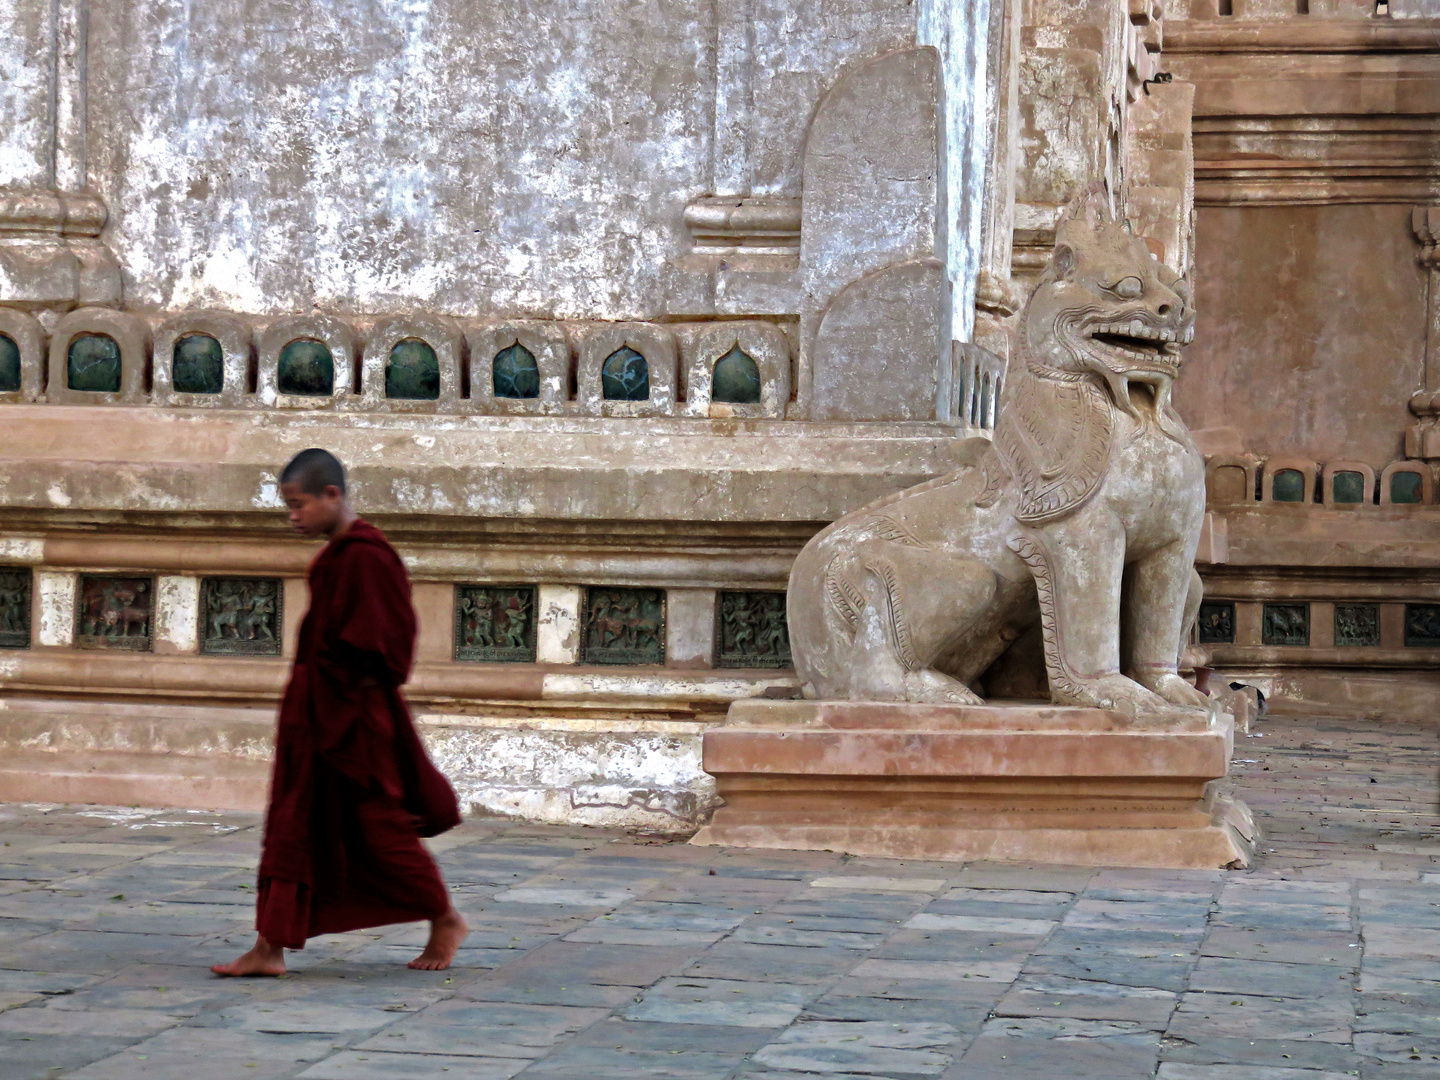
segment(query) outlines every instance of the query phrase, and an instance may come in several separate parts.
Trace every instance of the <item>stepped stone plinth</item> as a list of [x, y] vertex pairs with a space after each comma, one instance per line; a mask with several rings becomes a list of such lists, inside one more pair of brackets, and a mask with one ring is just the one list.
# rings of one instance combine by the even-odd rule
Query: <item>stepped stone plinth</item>
[[724, 725], [705, 732], [703, 765], [714, 777], [725, 804], [692, 843], [755, 848], [834, 850], [857, 855], [946, 860], [996, 860], [1038, 863], [1198, 868], [1248, 865], [1256, 833], [1247, 807], [1216, 792], [1214, 782], [1226, 776], [1233, 746], [1234, 718], [1176, 711], [1174, 719], [1135, 719], [1114, 711], [1036, 703], [953, 706], [860, 702], [776, 701], [754, 699], [732, 703]]

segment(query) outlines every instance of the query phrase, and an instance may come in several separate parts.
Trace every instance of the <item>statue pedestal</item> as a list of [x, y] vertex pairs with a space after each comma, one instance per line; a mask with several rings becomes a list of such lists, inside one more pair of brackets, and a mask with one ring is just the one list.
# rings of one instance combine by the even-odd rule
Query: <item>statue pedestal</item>
[[1138, 721], [1107, 710], [1037, 704], [942, 706], [865, 702], [775, 701], [751, 699], [732, 703], [725, 725], [705, 732], [703, 762], [726, 802], [691, 843], [756, 848], [831, 850], [859, 855], [934, 860], [995, 860], [1038, 863], [1198, 868], [1248, 865], [1256, 834], [1245, 804], [1219, 796], [1207, 785], [1226, 775], [1233, 747], [1234, 720]]

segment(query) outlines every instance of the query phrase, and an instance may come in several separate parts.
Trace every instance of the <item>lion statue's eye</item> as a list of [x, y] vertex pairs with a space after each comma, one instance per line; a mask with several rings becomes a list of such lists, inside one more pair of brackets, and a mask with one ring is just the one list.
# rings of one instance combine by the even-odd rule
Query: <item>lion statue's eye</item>
[[1108, 287], [1109, 291], [1121, 299], [1132, 300], [1140, 298], [1144, 292], [1144, 285], [1141, 279], [1135, 276], [1128, 276]]

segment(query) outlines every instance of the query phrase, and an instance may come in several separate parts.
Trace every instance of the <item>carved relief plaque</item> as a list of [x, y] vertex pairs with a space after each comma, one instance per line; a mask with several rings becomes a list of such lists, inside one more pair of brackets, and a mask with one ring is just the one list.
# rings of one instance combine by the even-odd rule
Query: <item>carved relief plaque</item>
[[201, 651], [206, 654], [229, 655], [279, 656], [281, 652], [283, 589], [281, 580], [273, 578], [204, 578], [201, 590]]
[[1233, 602], [1223, 601], [1208, 601], [1201, 604], [1197, 622], [1199, 642], [1203, 644], [1233, 644], [1235, 640], [1235, 606]]
[[581, 656], [583, 664], [646, 665], [663, 664], [665, 655], [665, 599], [663, 590], [647, 588], [591, 587], [586, 590]]
[[1379, 606], [1372, 604], [1337, 604], [1335, 608], [1334, 629], [1334, 645], [1339, 646], [1380, 646]]
[[536, 660], [536, 622], [537, 588], [532, 585], [463, 585], [456, 588], [455, 605], [456, 632], [455, 637], [455, 659], [465, 661], [529, 663]]
[[1310, 642], [1309, 604], [1267, 603], [1263, 606], [1262, 623], [1262, 641], [1264, 645], [1285, 646], [1308, 646]]
[[1408, 647], [1440, 648], [1440, 604], [1407, 604], [1405, 608], [1405, 627], [1404, 644]]
[[716, 635], [718, 646], [717, 666], [728, 668], [787, 668], [793, 666], [786, 620], [786, 594], [782, 592], [720, 592], [717, 603], [718, 631]]
[[30, 644], [30, 622], [32, 595], [32, 574], [28, 567], [0, 567], [0, 648], [28, 648]]
[[154, 583], [150, 577], [119, 577], [86, 574], [81, 576], [76, 616], [77, 621], [75, 645], [82, 648], [101, 648], [149, 651], [152, 647], [152, 630]]

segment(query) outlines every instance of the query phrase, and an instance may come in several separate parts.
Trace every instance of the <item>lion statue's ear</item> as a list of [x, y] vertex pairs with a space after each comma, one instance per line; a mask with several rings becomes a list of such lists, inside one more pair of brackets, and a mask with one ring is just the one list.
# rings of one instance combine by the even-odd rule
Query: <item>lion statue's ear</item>
[[1067, 244], [1061, 243], [1056, 246], [1052, 259], [1053, 274], [1056, 280], [1068, 280], [1074, 272], [1077, 264], [1077, 257], [1074, 249]]

